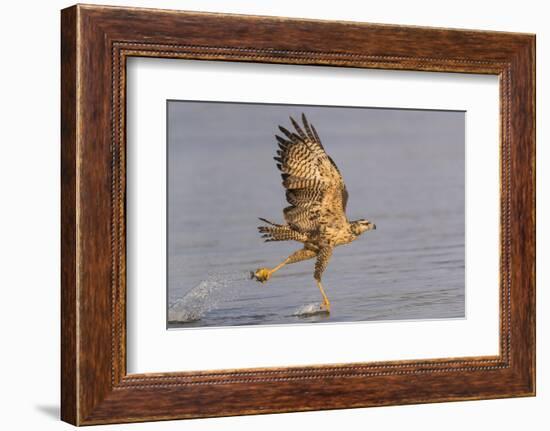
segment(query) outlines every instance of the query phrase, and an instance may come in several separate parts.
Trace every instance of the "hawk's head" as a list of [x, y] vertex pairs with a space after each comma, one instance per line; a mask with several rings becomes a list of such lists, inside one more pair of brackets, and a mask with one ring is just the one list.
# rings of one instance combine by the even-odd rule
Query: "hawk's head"
[[376, 229], [376, 225], [373, 223], [365, 219], [358, 219], [360, 220], [353, 221], [350, 223], [351, 227], [351, 230], [354, 235], [358, 236], [364, 232]]

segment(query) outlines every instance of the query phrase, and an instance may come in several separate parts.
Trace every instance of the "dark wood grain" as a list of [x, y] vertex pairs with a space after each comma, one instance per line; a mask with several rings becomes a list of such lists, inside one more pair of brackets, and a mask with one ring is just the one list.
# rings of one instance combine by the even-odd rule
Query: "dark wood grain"
[[77, 343], [76, 254], [76, 138], [76, 86], [76, 64], [77, 60], [76, 43], [76, 8], [67, 9], [62, 15], [61, 26], [61, 254], [62, 258], [61, 275], [61, 312], [62, 316], [61, 325], [61, 417], [66, 421], [73, 423], [78, 423], [77, 407], [78, 403], [77, 388]]
[[[75, 6], [62, 12], [62, 419], [77, 425], [103, 423], [359, 407], [533, 395], [535, 390], [535, 196], [534, 87], [535, 39], [533, 35], [354, 23], [91, 6]], [[501, 176], [500, 355], [493, 357], [442, 358], [429, 360], [279, 368], [126, 375], [125, 321], [126, 271], [125, 246], [126, 58], [136, 56], [232, 61], [493, 74], [501, 78]]]

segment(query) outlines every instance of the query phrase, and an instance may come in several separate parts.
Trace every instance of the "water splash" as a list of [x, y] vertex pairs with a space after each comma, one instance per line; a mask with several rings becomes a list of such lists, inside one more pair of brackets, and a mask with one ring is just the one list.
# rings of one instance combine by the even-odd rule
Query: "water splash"
[[205, 314], [214, 309], [222, 302], [235, 294], [233, 287], [237, 287], [239, 282], [249, 279], [251, 274], [247, 271], [237, 271], [239, 272], [217, 273], [209, 274], [206, 279], [202, 281], [184, 296], [171, 302], [168, 307], [168, 318], [169, 322], [178, 323], [187, 323], [200, 320]]
[[328, 311], [324, 308], [322, 303], [309, 303], [311, 304], [306, 304], [299, 307], [293, 314], [293, 316], [300, 317], [306, 317], [318, 315], [329, 315]]

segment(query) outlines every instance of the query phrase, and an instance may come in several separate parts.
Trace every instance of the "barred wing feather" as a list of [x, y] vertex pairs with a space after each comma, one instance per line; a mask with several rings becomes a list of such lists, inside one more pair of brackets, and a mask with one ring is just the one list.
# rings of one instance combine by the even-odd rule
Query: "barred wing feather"
[[282, 173], [283, 185], [286, 189], [286, 199], [290, 205], [284, 209], [284, 216], [287, 223], [294, 229], [303, 233], [309, 233], [320, 231], [327, 226], [336, 228], [348, 222], [345, 213], [348, 195], [343, 179], [335, 163], [326, 152], [313, 125], [309, 124], [304, 114], [302, 114], [303, 130], [294, 119], [290, 119], [296, 131], [292, 132], [281, 126], [279, 128], [285, 137], [275, 135], [280, 148], [277, 152], [277, 166]]

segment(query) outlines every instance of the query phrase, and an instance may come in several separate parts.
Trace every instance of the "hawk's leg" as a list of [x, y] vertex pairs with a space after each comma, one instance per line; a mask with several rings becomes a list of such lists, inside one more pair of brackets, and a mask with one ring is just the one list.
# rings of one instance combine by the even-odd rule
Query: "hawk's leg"
[[333, 247], [323, 247], [319, 252], [317, 256], [317, 260], [315, 266], [314, 278], [321, 293], [323, 298], [323, 303], [322, 308], [328, 312], [330, 312], [330, 302], [325, 292], [321, 282], [321, 277], [323, 273], [327, 266], [333, 251]]
[[302, 249], [295, 252], [277, 266], [271, 269], [267, 268], [260, 268], [253, 273], [251, 273], [251, 278], [255, 279], [260, 282], [265, 283], [272, 275], [274, 273], [285, 265], [294, 263], [309, 259], [310, 259], [316, 256], [316, 252], [306, 249]]

